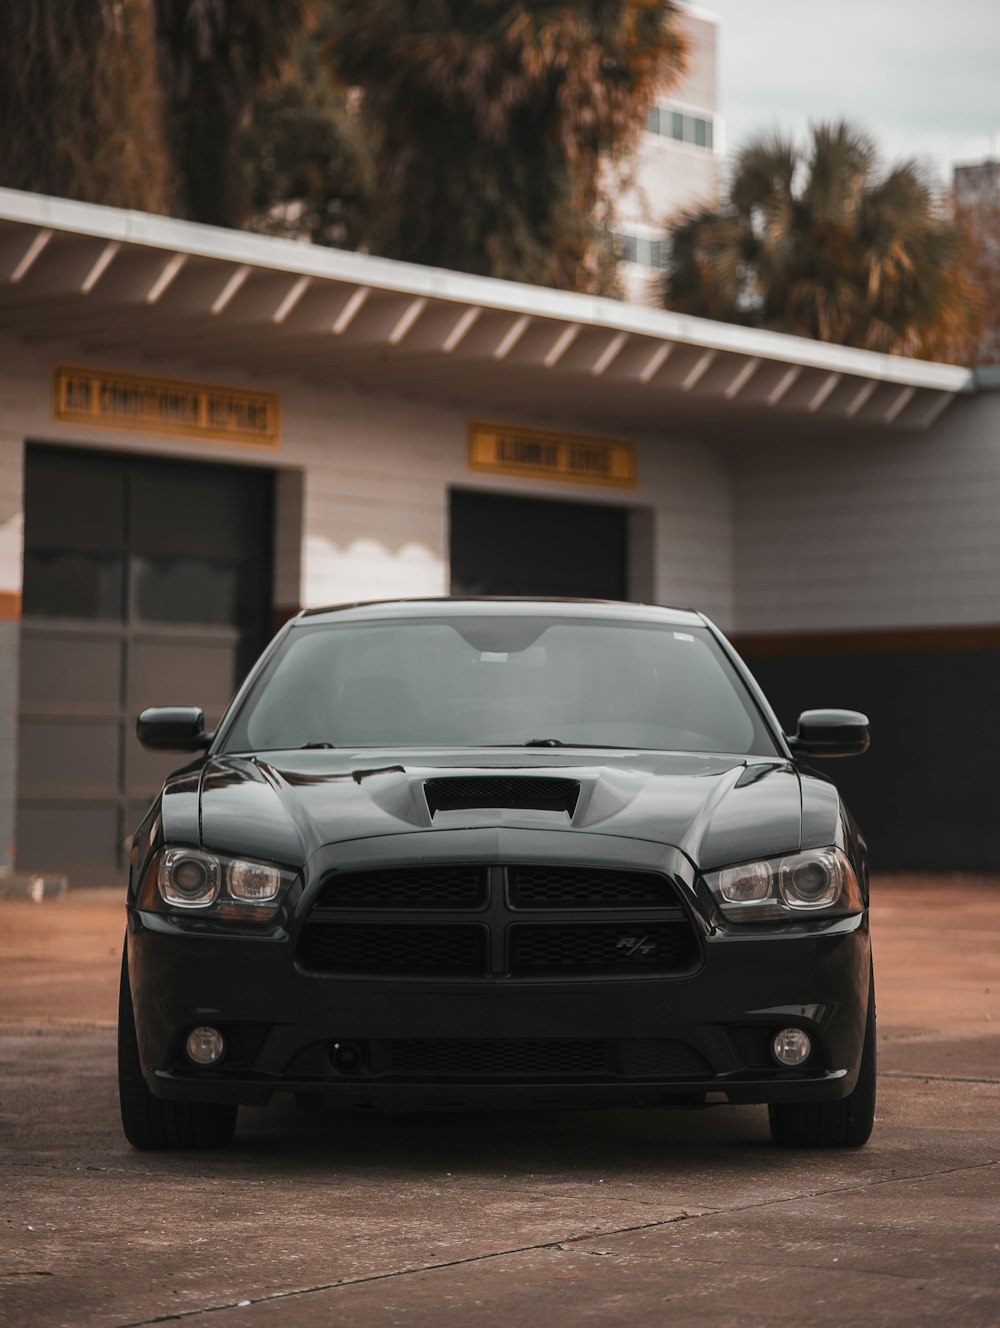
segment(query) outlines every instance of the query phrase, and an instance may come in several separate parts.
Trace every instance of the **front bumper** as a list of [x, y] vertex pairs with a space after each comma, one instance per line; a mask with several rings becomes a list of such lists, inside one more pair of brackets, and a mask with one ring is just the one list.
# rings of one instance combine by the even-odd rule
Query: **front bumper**
[[[681, 854], [666, 846], [602, 836], [502, 830], [434, 834], [434, 861], [606, 863], [668, 875], [697, 935], [701, 958], [693, 971], [668, 976], [427, 978], [319, 975], [296, 964], [297, 943], [322, 879], [331, 870], [429, 860], [427, 834], [340, 845], [316, 856], [281, 925], [266, 934], [242, 933], [132, 908], [129, 913], [129, 970], [142, 1065], [149, 1088], [157, 1097], [261, 1105], [280, 1091], [341, 1105], [386, 1108], [693, 1104], [706, 1101], [753, 1103], [838, 1099], [853, 1090], [860, 1063], [868, 1002], [870, 955], [867, 915], [833, 921], [742, 928], [722, 925]], [[237, 1051], [214, 1068], [195, 1068], [183, 1057], [183, 1037], [199, 1023], [219, 1026]], [[768, 1061], [769, 1031], [791, 1025], [807, 1030], [816, 1049], [805, 1067], [790, 1071]], [[358, 1066], [337, 1068], [332, 1054], [336, 1043], [360, 1051]]]

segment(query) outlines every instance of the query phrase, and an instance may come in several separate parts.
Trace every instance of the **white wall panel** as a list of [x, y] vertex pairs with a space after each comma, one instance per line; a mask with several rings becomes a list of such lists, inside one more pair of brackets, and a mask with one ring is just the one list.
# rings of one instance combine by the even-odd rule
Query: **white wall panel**
[[745, 634], [1000, 623], [1000, 392], [958, 399], [928, 433], [850, 439], [820, 446], [803, 439], [794, 444], [748, 447], [735, 456], [736, 628]]

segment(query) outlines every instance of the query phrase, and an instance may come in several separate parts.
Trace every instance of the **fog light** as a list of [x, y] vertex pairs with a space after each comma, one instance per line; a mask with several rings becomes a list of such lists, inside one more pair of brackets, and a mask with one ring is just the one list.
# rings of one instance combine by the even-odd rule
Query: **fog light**
[[331, 1055], [334, 1066], [341, 1073], [351, 1073], [360, 1068], [363, 1060], [362, 1050], [357, 1044], [341, 1042], [333, 1043]]
[[772, 1044], [772, 1054], [779, 1064], [791, 1067], [802, 1065], [810, 1056], [812, 1049], [811, 1039], [803, 1030], [789, 1027], [781, 1030], [774, 1038]]
[[225, 1050], [224, 1038], [218, 1030], [210, 1026], [201, 1026], [194, 1029], [188, 1034], [185, 1045], [186, 1054], [190, 1060], [196, 1064], [204, 1066], [214, 1064], [220, 1060]]

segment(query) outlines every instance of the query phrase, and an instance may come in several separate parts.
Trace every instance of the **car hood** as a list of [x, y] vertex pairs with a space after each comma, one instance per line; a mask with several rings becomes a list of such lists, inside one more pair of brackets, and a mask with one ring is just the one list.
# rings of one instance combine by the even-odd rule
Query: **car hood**
[[[201, 842], [207, 849], [298, 866], [324, 845], [415, 831], [487, 827], [547, 829], [628, 837], [674, 846], [702, 869], [795, 851], [800, 845], [802, 816], [799, 777], [794, 767], [783, 759], [637, 751], [554, 750], [366, 751], [304, 750], [209, 758], [202, 772], [199, 813]], [[511, 781], [510, 806], [458, 810], [434, 809], [434, 797], [428, 798], [428, 781], [503, 776]], [[518, 778], [560, 778], [578, 785], [571, 811], [520, 807]], [[164, 796], [164, 821], [169, 822], [169, 784]]]

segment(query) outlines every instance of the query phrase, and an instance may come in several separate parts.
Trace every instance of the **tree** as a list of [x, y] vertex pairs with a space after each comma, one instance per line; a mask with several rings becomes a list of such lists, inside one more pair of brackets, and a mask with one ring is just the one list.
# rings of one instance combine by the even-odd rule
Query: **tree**
[[157, 20], [159, 75], [164, 92], [168, 141], [177, 173], [177, 211], [193, 220], [224, 226], [239, 226], [244, 222], [249, 205], [238, 147], [256, 96], [269, 82], [278, 79], [296, 39], [311, 15], [311, 0], [154, 0]]
[[371, 130], [376, 162], [376, 205], [369, 226], [368, 246], [379, 253], [423, 263], [575, 289], [597, 289], [603, 280], [595, 210], [599, 202], [601, 162], [627, 151], [641, 130], [654, 96], [682, 67], [684, 51], [674, 0], [587, 0], [572, 6], [544, 0], [435, 0], [325, 0], [326, 61], [341, 89], [359, 88], [362, 113]]
[[271, 234], [352, 249], [367, 244], [370, 218], [375, 205], [375, 163], [373, 137], [354, 95], [334, 87], [321, 59], [325, 36], [322, 11], [318, 24], [301, 34], [292, 51], [284, 79], [270, 83], [255, 100], [251, 116], [238, 144], [250, 210], [248, 228]]
[[0, 8], [0, 183], [9, 187], [121, 207], [167, 213], [171, 202], [171, 167], [162, 124], [162, 105], [156, 73], [155, 22], [152, 0], [12, 0]]
[[906, 161], [881, 172], [873, 139], [843, 122], [815, 126], [806, 153], [776, 132], [752, 141], [738, 154], [726, 200], [718, 209], [703, 208], [683, 214], [671, 229], [672, 259], [664, 284], [664, 305], [678, 311], [879, 351], [932, 357], [977, 317], [974, 292], [962, 266], [962, 237], [936, 203], [934, 192], [916, 164]]
[[995, 162], [984, 164], [984, 187], [977, 191], [954, 190], [951, 202], [953, 219], [963, 235], [964, 243], [962, 263], [979, 301], [980, 320], [959, 327], [955, 335], [943, 346], [943, 357], [967, 365], [1000, 365], [1000, 173]]

